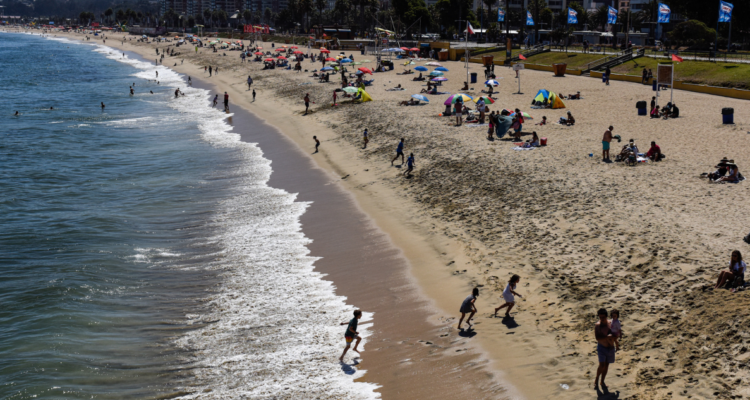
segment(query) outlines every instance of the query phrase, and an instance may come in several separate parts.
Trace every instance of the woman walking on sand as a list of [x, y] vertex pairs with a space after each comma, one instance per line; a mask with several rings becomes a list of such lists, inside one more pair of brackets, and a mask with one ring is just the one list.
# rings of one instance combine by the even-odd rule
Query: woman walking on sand
[[503, 292], [503, 299], [507, 302], [499, 307], [495, 308], [495, 316], [499, 310], [503, 308], [508, 307], [508, 308], [505, 314], [506, 317], [510, 317], [510, 310], [514, 307], [515, 303], [514, 295], [521, 297], [523, 297], [514, 291], [517, 285], [520, 280], [520, 276], [514, 274], [511, 278], [504, 291]]
[[473, 316], [476, 314], [477, 310], [475, 306], [475, 302], [479, 294], [478, 288], [474, 288], [471, 295], [466, 298], [463, 302], [460, 309], [461, 315], [458, 325], [458, 329], [461, 330], [461, 326], [464, 318], [467, 313], [471, 313], [470, 314], [466, 321], [470, 329], [472, 325], [470, 322]]

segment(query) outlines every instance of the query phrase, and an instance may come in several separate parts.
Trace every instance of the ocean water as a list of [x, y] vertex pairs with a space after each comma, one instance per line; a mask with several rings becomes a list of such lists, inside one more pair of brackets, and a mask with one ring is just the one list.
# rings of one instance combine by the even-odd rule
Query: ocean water
[[[337, 364], [343, 345], [343, 321], [349, 320], [353, 309], [314, 268], [315, 258], [310, 256], [299, 219], [309, 205], [295, 200], [296, 195], [267, 186], [273, 167], [256, 145], [242, 142], [225, 115], [210, 106], [209, 91], [187, 87], [185, 77], [103, 46], [31, 35], [0, 33], [0, 86], [2, 127], [0, 134], [0, 370], [0, 398], [219, 398], [378, 398], [373, 384], [353, 381], [366, 372]], [[371, 314], [359, 321], [365, 344]], [[186, 96], [173, 98], [177, 86]]]

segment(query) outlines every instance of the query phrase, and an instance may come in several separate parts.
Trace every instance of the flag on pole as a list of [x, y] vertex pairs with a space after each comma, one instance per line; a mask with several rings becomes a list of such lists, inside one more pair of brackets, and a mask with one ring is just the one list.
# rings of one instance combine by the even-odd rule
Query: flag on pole
[[497, 22], [504, 22], [505, 18], [505, 11], [502, 9], [498, 9]]
[[526, 25], [529, 26], [534, 26], [535, 24], [532, 16], [530, 12], [528, 10], [527, 12], [527, 16]]
[[610, 6], [608, 9], [608, 21], [607, 23], [611, 25], [616, 24], [618, 13], [616, 9]]
[[660, 3], [659, 2], [658, 19], [658, 23], [668, 23], [670, 22], [671, 10], [666, 4]]
[[568, 18], [567, 23], [570, 24], [576, 24], [578, 23], [577, 16], [577, 12], [571, 8], [568, 8]]
[[475, 32], [472, 27], [470, 23], [468, 23], [468, 25], [467, 30], [468, 34], [474, 34]]
[[731, 20], [733, 8], [733, 4], [722, 1], [720, 1], [719, 22], [730, 22]]
[[528, 59], [522, 55], [524, 54], [519, 54], [519, 59], [524, 60]]
[[681, 62], [683, 62], [683, 58], [680, 57], [676, 55], [672, 54], [671, 57], [672, 61]]

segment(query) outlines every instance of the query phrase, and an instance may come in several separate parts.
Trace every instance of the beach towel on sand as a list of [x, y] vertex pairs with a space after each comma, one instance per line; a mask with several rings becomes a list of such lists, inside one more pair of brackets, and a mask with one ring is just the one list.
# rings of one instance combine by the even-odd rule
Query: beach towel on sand
[[529, 147], [525, 148], [520, 146], [517, 146], [512, 149], [514, 150], [519, 151], [532, 150], [536, 148], [534, 147]]

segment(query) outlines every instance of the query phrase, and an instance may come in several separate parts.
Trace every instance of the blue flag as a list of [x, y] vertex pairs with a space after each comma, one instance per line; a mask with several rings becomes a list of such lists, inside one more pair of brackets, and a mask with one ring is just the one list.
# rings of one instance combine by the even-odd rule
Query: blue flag
[[732, 13], [733, 9], [733, 4], [722, 1], [720, 1], [719, 22], [730, 22], [731, 20]]
[[608, 24], [616, 24], [618, 13], [616, 9], [610, 6], [608, 9]]
[[568, 18], [567, 23], [570, 24], [576, 24], [578, 23], [577, 16], [577, 12], [571, 8], [568, 8]]
[[659, 2], [658, 17], [658, 23], [668, 23], [670, 22], [671, 10], [666, 4], [660, 3]]
[[526, 25], [529, 26], [534, 26], [535, 24], [531, 14], [528, 10], [527, 12], [527, 16]]
[[504, 22], [505, 18], [505, 11], [502, 9], [498, 9], [497, 20], [499, 22]]

